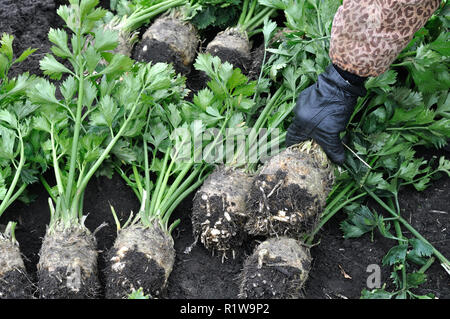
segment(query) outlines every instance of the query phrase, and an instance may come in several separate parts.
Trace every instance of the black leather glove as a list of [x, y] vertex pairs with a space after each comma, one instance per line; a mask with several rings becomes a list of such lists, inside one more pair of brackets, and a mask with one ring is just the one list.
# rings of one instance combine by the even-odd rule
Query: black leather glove
[[294, 109], [295, 117], [288, 129], [285, 142], [287, 147], [311, 138], [319, 144], [328, 156], [330, 160], [338, 164], [342, 164], [345, 159], [345, 151], [339, 136], [340, 132], [344, 131], [351, 115], [357, 102], [357, 98], [366, 94], [363, 81], [358, 85], [352, 84], [343, 78], [333, 65], [329, 65], [326, 69], [324, 73], [320, 74], [316, 83], [302, 91], [298, 98], [296, 106]]

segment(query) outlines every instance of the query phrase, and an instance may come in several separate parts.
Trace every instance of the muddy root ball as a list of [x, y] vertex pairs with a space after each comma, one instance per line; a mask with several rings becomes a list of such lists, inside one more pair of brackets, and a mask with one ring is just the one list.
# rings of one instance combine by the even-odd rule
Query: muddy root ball
[[86, 227], [79, 225], [73, 225], [66, 227], [61, 223], [47, 230], [40, 252], [40, 259], [37, 266], [38, 284], [41, 299], [88, 299], [98, 297], [100, 287], [97, 270], [97, 260], [98, 254], [96, 246], [96, 240], [93, 234]]
[[217, 35], [207, 46], [205, 52], [209, 53], [220, 58], [222, 62], [228, 62], [236, 68], [240, 68], [243, 73], [246, 73], [248, 65], [250, 64], [251, 56], [250, 52], [251, 48], [248, 38], [245, 32], [242, 32], [235, 28], [230, 28], [217, 34]]
[[18, 244], [5, 237], [0, 232], [0, 299], [30, 299], [32, 296], [32, 286], [31, 281], [28, 277], [25, 268], [20, 252]]
[[252, 177], [241, 170], [222, 166], [217, 168], [207, 179], [195, 195], [193, 203], [192, 220], [194, 237], [200, 239], [201, 243], [209, 250], [213, 252], [218, 252], [223, 258], [231, 255], [235, 258], [235, 249], [241, 247], [245, 237], [244, 227], [246, 219], [245, 206], [245, 197], [251, 186]]
[[297, 299], [302, 297], [302, 289], [308, 277], [311, 266], [312, 259], [308, 248], [305, 247], [297, 240], [285, 237], [267, 239], [258, 246], [252, 255], [248, 257], [244, 263], [243, 271], [240, 275], [240, 285], [239, 298], [250, 299]]
[[139, 225], [133, 225], [120, 231], [113, 247], [109, 253], [107, 262], [108, 264], [106, 276], [106, 298], [111, 299], [116, 299], [127, 298], [129, 294], [142, 287], [144, 295], [148, 295], [152, 298], [160, 298], [165, 292], [169, 275], [172, 271], [175, 259], [174, 243], [171, 236], [160, 228], [159, 224], [155, 223], [154, 226], [145, 228]]
[[312, 231], [318, 220], [322, 211], [326, 204], [326, 200], [334, 179], [333, 169], [326, 156], [318, 144], [308, 141], [289, 148], [272, 158], [264, 164], [254, 180], [250, 191], [246, 199], [246, 207], [248, 218], [245, 228], [248, 233], [253, 235], [288, 236], [299, 239], [303, 235]]
[[197, 32], [194, 26], [187, 22], [183, 21], [175, 15], [169, 15], [157, 19], [143, 35], [141, 42], [135, 47], [135, 59], [142, 62], [159, 62], [172, 63], [176, 72], [183, 74], [189, 73], [193, 62], [195, 58], [199, 40]]

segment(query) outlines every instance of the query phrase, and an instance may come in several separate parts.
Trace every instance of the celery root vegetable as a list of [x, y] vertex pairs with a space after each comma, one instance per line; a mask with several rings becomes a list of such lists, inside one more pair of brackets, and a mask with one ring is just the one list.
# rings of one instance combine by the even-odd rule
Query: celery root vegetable
[[[106, 284], [106, 298], [125, 298], [134, 291], [141, 289], [144, 294], [152, 298], [159, 298], [164, 296], [167, 284], [175, 259], [174, 243], [171, 234], [173, 230], [178, 224], [179, 220], [171, 221], [170, 216], [180, 202], [204, 181], [203, 165], [194, 163], [191, 153], [190, 143], [195, 124], [182, 118], [179, 107], [185, 93], [184, 78], [175, 75], [173, 67], [167, 64], [157, 63], [160, 68], [152, 82], [162, 90], [153, 96], [159, 99], [142, 115], [145, 116], [143, 132], [138, 135], [128, 137], [127, 142], [134, 149], [141, 150], [128, 165], [124, 165], [118, 156], [115, 162], [116, 170], [133, 190], [141, 203], [139, 212], [122, 226], [116, 217], [118, 235], [107, 257]], [[156, 175], [156, 182], [151, 181], [151, 174]], [[113, 208], [113, 215], [116, 216]]]
[[288, 235], [297, 238], [312, 231], [319, 218], [322, 211], [326, 204], [326, 199], [334, 181], [332, 165], [318, 144], [310, 140], [289, 148], [273, 157], [263, 165], [254, 180], [250, 191], [246, 199], [246, 208], [248, 219], [245, 227], [248, 233], [255, 235], [264, 235], [277, 236]]
[[[25, 73], [13, 78], [8, 78], [8, 72], [13, 65], [21, 62], [36, 50], [30, 49], [26, 50], [16, 58], [13, 51], [13, 45], [14, 37], [5, 33], [0, 37], [0, 218], [10, 206], [24, 194], [28, 185], [36, 181], [37, 169], [37, 161], [32, 161], [28, 157], [38, 157], [34, 153], [34, 145], [31, 137], [38, 132], [34, 131], [30, 124], [32, 116], [38, 107], [26, 99], [25, 91], [33, 83], [34, 78]], [[14, 233], [16, 223], [9, 222], [4, 230], [0, 230], [0, 299], [25, 298], [30, 298], [32, 293], [31, 286]], [[40, 164], [45, 165], [45, 160]], [[27, 170], [28, 176], [24, 175]]]
[[125, 228], [119, 231], [118, 236], [113, 247], [108, 256], [109, 264], [107, 274], [107, 298], [124, 298], [135, 289], [141, 288], [152, 297], [158, 297], [162, 295], [166, 287], [168, 278], [174, 265], [175, 257], [174, 243], [172, 237], [156, 222], [148, 227], [136, 224]]
[[[200, 240], [203, 245], [212, 252], [219, 252], [223, 258], [230, 255], [235, 256], [236, 251], [242, 251], [241, 247], [246, 236], [244, 228], [248, 215], [245, 206], [245, 198], [251, 187], [256, 167], [264, 155], [264, 149], [271, 150], [272, 146], [282, 142], [283, 135], [277, 136], [273, 134], [289, 113], [295, 103], [290, 97], [286, 88], [283, 86], [265, 100], [265, 105], [256, 121], [252, 120], [244, 113], [238, 123], [238, 127], [234, 132], [241, 137], [246, 136], [247, 140], [238, 146], [237, 150], [228, 150], [220, 160], [223, 165], [217, 167], [197, 192], [194, 199], [192, 214], [192, 220], [194, 237]], [[242, 86], [247, 88], [246, 92], [249, 97], [255, 97], [254, 82], [248, 82], [247, 78], [242, 75]], [[201, 68], [211, 79], [210, 87], [214, 88], [218, 87], [215, 79], [220, 77], [216, 76], [210, 67]], [[235, 91], [231, 88], [229, 97], [223, 95], [225, 100], [232, 105], [237, 102], [232, 92], [242, 92], [242, 90]], [[254, 104], [253, 100], [247, 99], [249, 110]], [[229, 67], [231, 63], [225, 62], [221, 65]], [[232, 134], [224, 138], [234, 140]], [[238, 68], [234, 68], [235, 72], [241, 72]], [[214, 57], [215, 60], [220, 61], [219, 57]]]
[[32, 286], [31, 281], [28, 277], [23, 260], [22, 259], [18, 244], [14, 236], [14, 229], [16, 225], [15, 223], [9, 222], [4, 233], [0, 233], [0, 299], [27, 299], [31, 297], [32, 291]]
[[[211, 253], [218, 252], [224, 260], [230, 253], [235, 257], [235, 249], [242, 246], [245, 235], [242, 230], [245, 222], [244, 197], [246, 190], [250, 186], [251, 180], [247, 173], [241, 168], [243, 158], [239, 158], [243, 150], [241, 146], [239, 154], [232, 154], [232, 163], [241, 165], [232, 165], [226, 162], [226, 151], [215, 160], [226, 165], [217, 166], [208, 178], [197, 192], [194, 198], [192, 214], [191, 218], [194, 238], [198, 239]], [[208, 85], [214, 92], [207, 88], [200, 91], [193, 101], [199, 107], [208, 111], [209, 104], [219, 109], [211, 114], [217, 114], [216, 118], [219, 119], [221, 128], [219, 134], [214, 134], [221, 143], [226, 142], [221, 137], [227, 128], [229, 133], [235, 129], [239, 132], [244, 133], [242, 126], [244, 119], [254, 103], [250, 98], [255, 92], [255, 82], [249, 82], [239, 69], [234, 67], [228, 62], [221, 62], [219, 57], [208, 54], [200, 54], [195, 65], [198, 70], [204, 72], [210, 79]], [[233, 115], [229, 110], [237, 107], [241, 109]], [[222, 83], [223, 78], [227, 79], [226, 83]], [[234, 75], [225, 78], [225, 74]], [[203, 99], [209, 96], [209, 100]]]
[[215, 38], [210, 42], [208, 44], [205, 51], [215, 56], [218, 56], [222, 61], [226, 61], [243, 70], [245, 70], [251, 59], [251, 46], [246, 32], [239, 29], [238, 27], [233, 28], [229, 28], [217, 34]]
[[40, 252], [40, 258], [37, 266], [38, 282], [40, 293], [40, 298], [45, 299], [57, 299], [66, 298], [70, 299], [89, 298], [94, 298], [98, 296], [100, 285], [97, 272], [97, 259], [98, 255], [95, 237], [83, 224], [66, 227], [62, 222], [54, 225], [48, 230], [44, 238]]
[[[154, 135], [150, 140], [144, 140], [144, 159], [142, 164], [137, 162], [132, 165], [130, 178], [121, 168], [120, 173], [133, 189], [141, 202], [141, 207], [137, 215], [122, 226], [117, 221], [118, 235], [113, 247], [107, 257], [106, 298], [125, 298], [134, 290], [142, 289], [144, 294], [154, 298], [164, 296], [168, 278], [172, 270], [175, 258], [174, 242], [170, 234], [180, 221], [170, 222], [170, 216], [180, 202], [203, 182], [202, 166], [195, 164], [191, 161], [182, 162], [175, 151], [173, 155], [167, 149], [170, 145], [168, 136], [163, 137], [163, 141]], [[153, 163], [158, 151], [162, 151], [165, 148], [165, 153], [162, 165], [157, 172], [157, 182], [153, 186], [150, 180], [150, 169], [155, 170], [150, 165], [148, 154], [149, 151], [153, 153]], [[146, 130], [145, 138], [150, 135], [150, 131]], [[168, 181], [170, 176], [173, 181]]]
[[192, 64], [196, 56], [199, 40], [196, 28], [190, 22], [182, 20], [182, 13], [174, 11], [157, 19], [144, 33], [141, 41], [136, 48], [136, 59], [140, 61], [147, 61], [172, 63], [176, 71], [180, 73], [185, 74], [189, 72]]
[[252, 178], [247, 174], [243, 170], [225, 166], [221, 166], [213, 171], [196, 194], [194, 198], [192, 219], [194, 236], [200, 240], [208, 250], [225, 253], [230, 250], [234, 256], [234, 248], [241, 246], [246, 236], [245, 232], [243, 231], [246, 220], [245, 207], [245, 197], [251, 186]]
[[[126, 162], [130, 160], [130, 153], [124, 137], [138, 135], [144, 124], [142, 118], [150, 106], [149, 96], [163, 95], [158, 90], [168, 84], [163, 74], [162, 82], [157, 79], [166, 66], [145, 64], [134, 66], [134, 61], [123, 55], [109, 53], [118, 46], [118, 32], [94, 28], [107, 11], [96, 7], [98, 0], [70, 1], [70, 6], [60, 6], [57, 11], [73, 34], [70, 49], [68, 43], [68, 32], [58, 29], [50, 29], [48, 38], [54, 45], [52, 49], [53, 55], [48, 55], [40, 61], [41, 68], [51, 79], [61, 79], [63, 74], [68, 77], [58, 86], [62, 96], [61, 101], [55, 97], [56, 86], [42, 78], [27, 92], [30, 100], [40, 106], [40, 111], [33, 121], [33, 127], [47, 135], [44, 150], [54, 173], [56, 184], [53, 188], [41, 177], [44, 186], [49, 193], [50, 221], [42, 244], [38, 266], [38, 285], [41, 298], [93, 298], [98, 296], [99, 288], [95, 234], [89, 231], [84, 225], [83, 206], [84, 193], [89, 182], [107, 158], [116, 153]], [[71, 66], [67, 67], [57, 61], [54, 55], [67, 60]], [[109, 63], [104, 67], [98, 67], [103, 58]]]
[[271, 238], [261, 243], [255, 250], [246, 260], [239, 279], [239, 297], [247, 299], [296, 299], [301, 297], [301, 290], [308, 277], [311, 266], [312, 259], [308, 248], [304, 247], [301, 242], [291, 238], [283, 237]]
[[207, 45], [206, 52], [214, 56], [218, 56], [222, 61], [226, 61], [230, 63], [235, 67], [239, 68], [245, 72], [251, 60], [251, 45], [249, 41], [249, 36], [254, 34], [256, 29], [262, 24], [264, 20], [275, 12], [275, 9], [269, 8], [258, 4], [258, 0], [243, 0], [243, 8], [237, 25], [218, 33], [214, 39]]
[[[185, 4], [186, 0], [167, 0], [149, 5], [138, 5], [129, 15], [119, 16], [114, 16], [101, 26], [106, 30], [113, 30], [118, 32], [118, 44], [114, 51], [116, 53], [122, 54], [131, 57], [133, 48], [138, 41], [139, 32], [137, 30], [142, 26], [147, 23], [153, 18], [175, 7]], [[151, 60], [154, 62], [167, 62], [165, 61]]]

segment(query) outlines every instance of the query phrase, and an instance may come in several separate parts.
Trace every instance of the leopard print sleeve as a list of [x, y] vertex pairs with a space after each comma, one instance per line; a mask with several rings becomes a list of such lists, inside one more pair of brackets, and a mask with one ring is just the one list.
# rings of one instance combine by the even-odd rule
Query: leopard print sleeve
[[342, 69], [363, 77], [372, 76], [377, 76], [386, 71], [397, 56], [411, 40], [415, 32], [421, 28], [439, 6], [441, 0], [343, 0], [343, 4], [338, 10], [334, 18], [331, 34], [331, 39], [329, 55], [333, 63]]

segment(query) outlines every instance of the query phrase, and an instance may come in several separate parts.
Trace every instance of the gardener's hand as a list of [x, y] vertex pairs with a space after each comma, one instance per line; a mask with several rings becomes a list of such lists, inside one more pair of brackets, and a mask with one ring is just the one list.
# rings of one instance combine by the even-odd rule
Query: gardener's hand
[[331, 161], [341, 165], [344, 162], [345, 156], [344, 148], [339, 136], [340, 132], [344, 131], [355, 106], [359, 96], [364, 96], [366, 92], [363, 84], [359, 85], [352, 85], [341, 76], [331, 64], [325, 72], [319, 75], [317, 82], [303, 91], [299, 96], [296, 106], [294, 110], [295, 116], [291, 125], [289, 126], [286, 137], [286, 147], [290, 146], [311, 138], [317, 142], [323, 149]]

